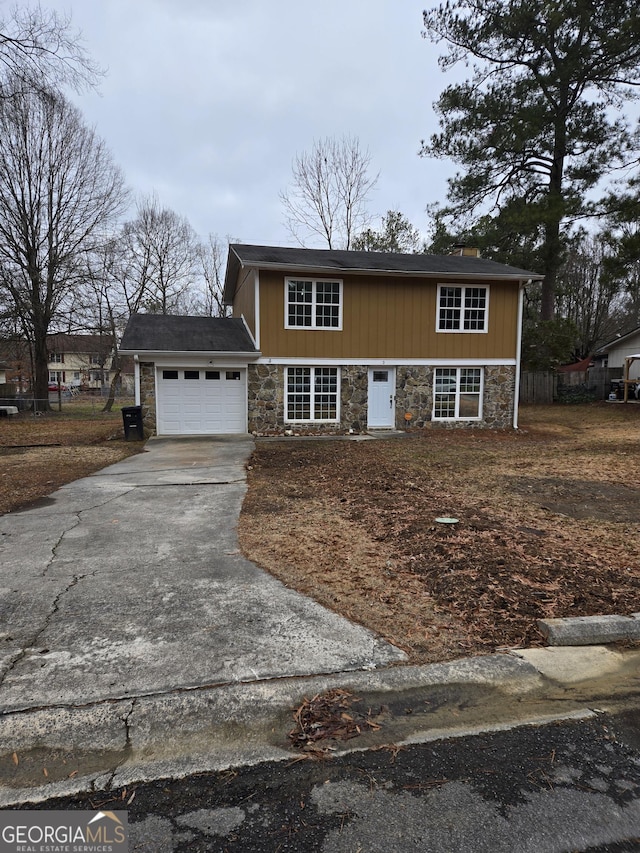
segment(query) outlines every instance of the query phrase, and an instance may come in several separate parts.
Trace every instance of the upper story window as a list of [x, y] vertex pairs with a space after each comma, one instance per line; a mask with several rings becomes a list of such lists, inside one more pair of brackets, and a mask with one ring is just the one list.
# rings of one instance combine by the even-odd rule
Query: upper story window
[[53, 352], [49, 354], [49, 363], [64, 363], [64, 353]]
[[340, 330], [342, 326], [342, 282], [333, 280], [291, 279], [285, 279], [285, 328], [295, 329], [299, 328], [314, 329]]
[[437, 331], [468, 332], [488, 332], [488, 313], [489, 287], [465, 286], [440, 286], [438, 292], [438, 306]]

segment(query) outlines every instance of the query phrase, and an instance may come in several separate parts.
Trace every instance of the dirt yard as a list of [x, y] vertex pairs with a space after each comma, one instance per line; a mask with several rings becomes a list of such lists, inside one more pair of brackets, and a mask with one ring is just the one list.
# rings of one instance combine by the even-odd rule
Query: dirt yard
[[[542, 642], [535, 619], [549, 617], [640, 612], [640, 405], [604, 404], [522, 408], [520, 430], [500, 432], [434, 429], [397, 439], [357, 441], [289, 439], [259, 441], [251, 465], [240, 530], [243, 553], [290, 586], [375, 631], [406, 650], [412, 662], [430, 662]], [[457, 524], [438, 523], [440, 517], [458, 518]]]
[[[259, 441], [249, 471], [249, 490], [241, 516], [240, 539], [245, 554], [289, 585], [370, 628], [407, 650], [412, 662], [428, 662], [542, 642], [534, 621], [539, 617], [640, 612], [640, 405], [605, 404], [523, 408], [520, 430], [500, 432], [434, 429], [391, 440], [308, 440], [301, 438]], [[39, 418], [0, 419], [0, 515], [26, 505], [67, 483], [142, 450], [142, 442], [124, 442], [120, 411], [102, 416], [97, 409], [80, 404]], [[440, 524], [438, 517], [458, 518], [456, 524]]]
[[124, 440], [122, 418], [120, 408], [108, 414], [101, 414], [94, 402], [74, 402], [66, 405], [63, 413], [53, 412], [37, 417], [27, 413], [12, 418], [0, 418], [0, 514], [13, 511], [49, 494], [65, 484], [101, 469], [141, 450], [143, 442]]

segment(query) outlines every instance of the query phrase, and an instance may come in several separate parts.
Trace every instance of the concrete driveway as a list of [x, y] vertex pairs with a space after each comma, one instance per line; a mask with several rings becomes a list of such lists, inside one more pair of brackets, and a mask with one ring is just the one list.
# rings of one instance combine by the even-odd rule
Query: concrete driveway
[[[371, 669], [403, 659], [403, 653], [370, 633], [287, 588], [242, 557], [237, 548], [236, 527], [245, 489], [245, 464], [254, 444], [248, 436], [199, 439], [151, 439], [143, 453], [64, 487], [36, 507], [0, 517], [0, 704], [5, 714], [36, 708], [86, 705], [106, 700], [167, 694], [174, 691], [286, 677]], [[274, 513], [273, 524], [286, 526], [287, 518]]]

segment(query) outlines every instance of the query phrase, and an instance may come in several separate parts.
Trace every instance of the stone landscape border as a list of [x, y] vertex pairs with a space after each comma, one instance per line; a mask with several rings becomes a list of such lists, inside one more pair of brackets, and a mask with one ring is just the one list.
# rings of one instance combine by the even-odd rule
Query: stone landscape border
[[635, 613], [630, 616], [612, 615], [587, 616], [537, 620], [537, 626], [548, 644], [554, 646], [598, 645], [628, 640], [640, 640], [640, 613]]

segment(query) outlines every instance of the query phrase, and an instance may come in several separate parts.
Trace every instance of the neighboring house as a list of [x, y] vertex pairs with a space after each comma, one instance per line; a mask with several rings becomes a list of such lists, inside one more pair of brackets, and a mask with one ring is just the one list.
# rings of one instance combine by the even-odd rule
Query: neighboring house
[[62, 384], [67, 387], [85, 390], [97, 390], [109, 385], [112, 376], [111, 365], [113, 350], [112, 341], [108, 336], [94, 335], [76, 335], [58, 333], [47, 336], [47, 345], [49, 353], [49, 382]]
[[136, 401], [145, 405], [145, 420], [161, 434], [316, 432], [360, 432], [370, 429], [401, 429], [429, 424], [497, 427], [517, 426], [517, 409], [523, 286], [540, 275], [476, 257], [279, 248], [236, 244], [229, 247], [224, 297], [233, 310], [233, 319], [132, 315], [120, 350], [134, 355], [136, 363]]
[[[640, 328], [636, 328], [628, 333], [617, 337], [613, 340], [598, 349], [594, 356], [594, 360], [599, 366], [609, 368], [612, 376], [622, 377], [625, 366], [625, 359], [640, 354]], [[629, 379], [640, 380], [640, 359], [630, 363], [630, 370]]]
[[6, 384], [7, 380], [7, 375], [8, 365], [4, 364], [5, 363], [0, 363], [0, 385]]
[[1, 339], [0, 344], [0, 359], [5, 370], [5, 383], [11, 386], [12, 394], [26, 392], [31, 385], [31, 359], [28, 345], [21, 339]]

